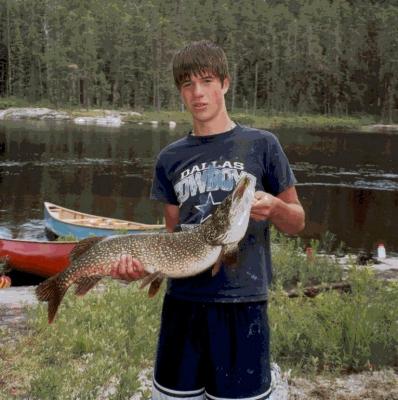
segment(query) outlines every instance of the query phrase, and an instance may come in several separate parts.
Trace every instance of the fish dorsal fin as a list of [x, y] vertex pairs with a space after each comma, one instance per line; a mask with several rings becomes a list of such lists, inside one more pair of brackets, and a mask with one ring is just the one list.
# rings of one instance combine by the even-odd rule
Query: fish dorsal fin
[[77, 286], [75, 290], [75, 294], [79, 296], [83, 296], [99, 282], [102, 278], [101, 276], [93, 276], [89, 277], [85, 277], [81, 278], [76, 282]]
[[78, 242], [71, 252], [69, 257], [71, 261], [75, 260], [87, 251], [94, 245], [103, 239], [103, 237], [89, 237]]

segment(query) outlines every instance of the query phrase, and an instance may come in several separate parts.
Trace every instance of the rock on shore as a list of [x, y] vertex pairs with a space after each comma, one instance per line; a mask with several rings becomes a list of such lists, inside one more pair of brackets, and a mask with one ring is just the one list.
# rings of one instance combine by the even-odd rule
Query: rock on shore
[[10, 108], [5, 110], [0, 110], [0, 120], [9, 119], [38, 119], [43, 120], [47, 119], [58, 120], [67, 120], [72, 118], [65, 112], [61, 111], [56, 111], [51, 109], [45, 108]]
[[394, 131], [394, 133], [398, 132], [398, 124], [375, 124], [373, 125], [365, 126], [361, 129], [365, 132], [393, 133]]
[[0, 290], [0, 334], [0, 345], [8, 344], [17, 340], [18, 340], [19, 335], [24, 334], [28, 330], [27, 321], [27, 307], [37, 305], [37, 300], [34, 293], [35, 286], [26, 286], [24, 287], [12, 287]]
[[121, 119], [120, 115], [109, 115], [111, 116], [99, 117], [80, 117], [76, 118], [73, 120], [75, 124], [82, 125], [96, 125], [114, 127], [120, 127], [123, 123], [122, 119]]
[[17, 306], [22, 307], [25, 305], [34, 305], [38, 303], [34, 292], [35, 286], [14, 286], [0, 290], [0, 306]]
[[132, 111], [100, 110], [91, 110], [87, 112], [88, 114], [93, 113], [95, 116], [91, 115], [74, 116], [64, 111], [59, 111], [47, 108], [32, 108], [29, 107], [25, 108], [9, 108], [5, 110], [0, 110], [0, 120], [19, 120], [24, 119], [47, 120], [72, 120], [75, 124], [82, 125], [94, 125], [110, 127], [119, 127], [124, 123], [124, 119], [138, 118], [142, 117], [142, 114]]

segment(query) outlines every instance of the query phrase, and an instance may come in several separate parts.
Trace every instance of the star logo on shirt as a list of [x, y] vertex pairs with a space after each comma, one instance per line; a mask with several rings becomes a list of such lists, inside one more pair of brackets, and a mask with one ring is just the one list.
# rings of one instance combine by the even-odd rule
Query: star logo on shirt
[[215, 202], [214, 200], [211, 192], [209, 192], [208, 197], [205, 203], [200, 205], [196, 205], [195, 208], [198, 209], [202, 216], [200, 223], [202, 223], [212, 215], [212, 214], [206, 215], [208, 216], [204, 217], [207, 212], [213, 208], [213, 206], [221, 204], [221, 202]]

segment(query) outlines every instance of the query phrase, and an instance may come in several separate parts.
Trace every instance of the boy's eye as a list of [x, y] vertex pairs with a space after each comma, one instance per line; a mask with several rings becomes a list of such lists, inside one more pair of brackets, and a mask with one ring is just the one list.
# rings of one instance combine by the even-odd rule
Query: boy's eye
[[192, 83], [188, 81], [182, 83], [182, 87], [187, 87]]

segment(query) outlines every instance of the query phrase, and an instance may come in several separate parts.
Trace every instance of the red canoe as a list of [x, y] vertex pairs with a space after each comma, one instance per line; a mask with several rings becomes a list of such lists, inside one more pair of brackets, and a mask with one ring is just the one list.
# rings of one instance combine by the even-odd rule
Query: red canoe
[[7, 261], [10, 266], [17, 270], [30, 273], [44, 277], [49, 277], [65, 269], [69, 263], [69, 255], [77, 242], [55, 242], [28, 240], [10, 239], [0, 238], [0, 257], [7, 257]]

